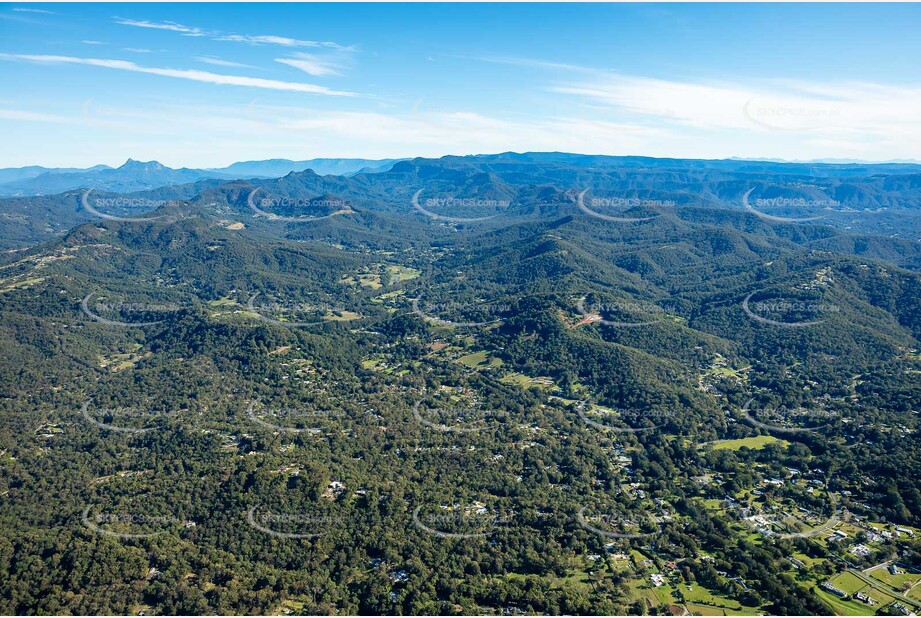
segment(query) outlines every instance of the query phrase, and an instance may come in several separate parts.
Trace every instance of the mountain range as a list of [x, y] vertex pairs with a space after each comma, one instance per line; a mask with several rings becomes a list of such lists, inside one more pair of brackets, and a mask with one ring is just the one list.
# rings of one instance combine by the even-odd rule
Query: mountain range
[[212, 178], [230, 179], [247, 178], [271, 178], [309, 169], [318, 174], [350, 175], [360, 172], [386, 171], [398, 159], [339, 159], [323, 158], [298, 161], [284, 159], [238, 162], [223, 168], [196, 169], [188, 168], [170, 168], [156, 161], [144, 162], [129, 159], [119, 168], [99, 165], [84, 169], [74, 168], [47, 168], [39, 166], [0, 169], [0, 196], [33, 196], [48, 195], [81, 188], [123, 192], [140, 191]]

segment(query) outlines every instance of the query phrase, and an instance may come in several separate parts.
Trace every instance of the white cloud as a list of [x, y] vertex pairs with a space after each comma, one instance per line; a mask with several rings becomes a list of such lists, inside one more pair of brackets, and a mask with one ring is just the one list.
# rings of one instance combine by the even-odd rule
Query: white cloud
[[41, 9], [25, 8], [21, 8], [17, 7], [12, 9], [12, 11], [17, 12], [40, 14], [54, 15], [58, 13], [50, 11]]
[[203, 56], [199, 56], [194, 59], [201, 62], [218, 66], [244, 68], [257, 68], [252, 65], [230, 61], [217, 58]]
[[336, 96], [355, 96], [355, 93], [333, 90], [319, 85], [221, 74], [189, 69], [173, 69], [144, 67], [129, 61], [109, 59], [82, 58], [69, 56], [10, 54], [0, 53], [0, 59], [15, 60], [47, 64], [79, 64], [185, 79], [199, 82], [305, 93]]
[[254, 45], [275, 45], [285, 47], [311, 47], [315, 48], [326, 47], [338, 49], [351, 49], [332, 42], [322, 42], [296, 39], [277, 35], [259, 35], [231, 34], [205, 30], [197, 27], [192, 27], [169, 21], [161, 22], [153, 22], [146, 20], [136, 20], [121, 18], [115, 18], [116, 23], [129, 26], [164, 30], [176, 32], [185, 36], [206, 37], [216, 41], [222, 41], [239, 42]]
[[115, 18], [116, 23], [123, 25], [153, 29], [163, 30], [177, 32], [187, 36], [205, 36], [205, 32], [198, 28], [189, 27], [175, 22], [152, 22], [144, 20], [136, 20], [120, 18]]
[[804, 141], [831, 140], [836, 143], [858, 145], [863, 139], [890, 140], [921, 139], [921, 108], [916, 104], [921, 98], [921, 86], [896, 87], [878, 84], [825, 82], [763, 81], [748, 85], [682, 82], [612, 74], [598, 74], [594, 78], [553, 86], [551, 91], [575, 96], [606, 107], [608, 116], [621, 117], [625, 114], [654, 123], [666, 123], [708, 130], [727, 130], [759, 133], [776, 132]]
[[226, 35], [215, 35], [213, 40], [222, 41], [240, 42], [255, 45], [260, 45], [264, 44], [275, 45], [286, 47], [327, 47], [342, 48], [342, 46], [332, 42], [321, 42], [295, 39], [287, 37], [272, 35], [248, 35], [228, 34]]
[[69, 118], [55, 115], [29, 111], [10, 109], [0, 109], [0, 119], [7, 120], [39, 122], [62, 123], [70, 124], [73, 121]]
[[339, 75], [347, 63], [344, 57], [340, 55], [332, 56], [333, 55], [321, 56], [315, 54], [299, 53], [292, 57], [286, 58], [278, 58], [274, 61], [291, 66], [314, 76], [320, 76]]

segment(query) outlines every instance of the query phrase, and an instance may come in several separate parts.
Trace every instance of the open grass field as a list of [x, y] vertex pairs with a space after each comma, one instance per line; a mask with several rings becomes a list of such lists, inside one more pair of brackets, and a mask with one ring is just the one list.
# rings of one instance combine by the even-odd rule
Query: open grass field
[[852, 595], [868, 586], [865, 582], [851, 573], [845, 572], [834, 577], [830, 580], [832, 584], [849, 594]]
[[763, 435], [761, 436], [754, 436], [746, 438], [727, 440], [721, 440], [709, 443], [707, 444], [715, 450], [738, 450], [744, 447], [755, 450], [762, 448], [769, 444], [777, 443], [781, 443], [785, 446], [790, 443], [786, 441], [769, 435]]
[[[708, 608], [713, 612], [718, 612], [705, 615], [754, 615], [758, 612], [758, 608], [744, 606], [737, 601], [728, 597], [717, 594], [700, 585], [696, 584], [689, 585], [681, 583], [678, 587], [686, 602]], [[722, 612], [732, 612], [728, 614]]]
[[383, 287], [380, 274], [372, 273], [362, 273], [354, 275], [343, 275], [340, 281], [340, 283], [353, 286], [366, 287], [376, 290]]
[[395, 265], [387, 265], [386, 270], [391, 282], [400, 282], [413, 279], [418, 277], [421, 275], [421, 271], [411, 268]]
[[[897, 591], [901, 591], [906, 583], [914, 584], [921, 581], [921, 574], [914, 574], [905, 572], [894, 575], [890, 573], [887, 568], [882, 567], [873, 570], [869, 574], [871, 577], [888, 585]], [[918, 598], [913, 596], [912, 598]]]
[[862, 616], [874, 613], [867, 605], [854, 601], [846, 601], [837, 596], [820, 589], [817, 585], [813, 590], [818, 598], [830, 606], [836, 615], [841, 616]]
[[465, 366], [475, 369], [479, 369], [489, 367], [498, 367], [503, 364], [501, 359], [493, 357], [486, 351], [481, 351], [461, 357], [455, 361]]
[[323, 319], [329, 321], [349, 321], [361, 318], [361, 315], [355, 312], [349, 311], [340, 311], [335, 313], [329, 312], [325, 315]]
[[555, 387], [552, 378], [546, 377], [531, 377], [518, 373], [510, 373], [499, 380], [505, 383], [518, 385], [523, 388], [529, 388], [534, 387], [542, 389], [549, 389]]

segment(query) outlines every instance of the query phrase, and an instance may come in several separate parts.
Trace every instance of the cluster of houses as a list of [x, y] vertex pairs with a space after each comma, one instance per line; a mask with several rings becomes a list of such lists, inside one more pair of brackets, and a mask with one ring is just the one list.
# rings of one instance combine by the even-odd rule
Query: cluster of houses
[[870, 606], [876, 605], [877, 601], [865, 593], [863, 592], [858, 592], [854, 595], [856, 599]]

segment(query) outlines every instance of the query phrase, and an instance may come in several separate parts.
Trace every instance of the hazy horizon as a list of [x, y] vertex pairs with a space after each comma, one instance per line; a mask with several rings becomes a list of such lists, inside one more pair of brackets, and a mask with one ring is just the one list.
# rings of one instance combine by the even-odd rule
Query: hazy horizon
[[4, 150], [0, 166], [86, 167], [133, 158], [178, 167], [219, 167], [238, 161], [273, 159], [434, 157], [483, 153], [556, 151], [607, 155], [705, 159], [859, 160], [866, 161], [921, 160], [921, 96], [916, 59], [921, 56], [917, 32], [921, 17], [918, 5], [634, 5], [227, 5], [217, 12], [192, 5], [0, 4], [0, 73], [10, 87], [0, 104], [0, 126], [14, 147]]

